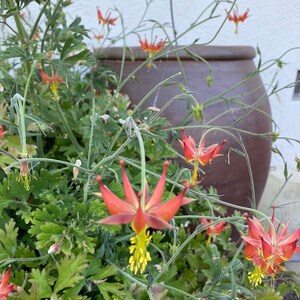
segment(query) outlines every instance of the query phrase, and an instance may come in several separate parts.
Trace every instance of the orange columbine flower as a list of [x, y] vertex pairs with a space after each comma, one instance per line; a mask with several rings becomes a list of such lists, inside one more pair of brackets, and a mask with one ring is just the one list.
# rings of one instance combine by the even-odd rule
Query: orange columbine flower
[[126, 174], [124, 166], [124, 161], [120, 161], [122, 172], [123, 184], [125, 197], [125, 201], [122, 200], [113, 193], [103, 184], [100, 176], [95, 177], [99, 184], [102, 198], [111, 216], [105, 218], [100, 221], [103, 224], [126, 224], [130, 223], [137, 236], [131, 238], [130, 254], [132, 254], [129, 261], [130, 265], [130, 270], [136, 274], [138, 272], [143, 273], [147, 264], [151, 259], [149, 253], [146, 248], [151, 239], [151, 237], [147, 229], [149, 227], [156, 229], [172, 228], [172, 226], [168, 223], [174, 216], [182, 205], [186, 205], [189, 201], [184, 196], [186, 188], [177, 196], [165, 203], [161, 203], [163, 193], [165, 184], [167, 169], [169, 163], [165, 160], [163, 172], [155, 189], [151, 197], [149, 197], [147, 184], [144, 192], [145, 194], [145, 208], [141, 207], [140, 199], [141, 199], [143, 191], [136, 194], [133, 189]]
[[[156, 35], [154, 41], [149, 44], [148, 39], [147, 41], [146, 35], [144, 41], [141, 40], [140, 35], [139, 37], [139, 41], [140, 45], [144, 52], [149, 53], [149, 58], [150, 58], [156, 53], [163, 49], [165, 46], [167, 39], [163, 40], [162, 38], [159, 42], [156, 42], [157, 38], [157, 36]], [[151, 67], [151, 63], [150, 61], [147, 65], [148, 69], [149, 68]]]
[[300, 252], [300, 247], [296, 245], [300, 238], [300, 228], [287, 237], [288, 227], [288, 223], [284, 225], [281, 232], [278, 231], [282, 224], [280, 223], [276, 230], [274, 223], [274, 209], [273, 207], [272, 224], [267, 232], [263, 229], [262, 225], [258, 219], [253, 217], [252, 221], [246, 213], [245, 215], [248, 225], [248, 236], [242, 234], [242, 239], [244, 240], [245, 248], [245, 255], [246, 259], [251, 260], [256, 268], [253, 271], [248, 273], [249, 281], [256, 286], [261, 284], [263, 278], [267, 275], [274, 277], [279, 270], [285, 270], [281, 265], [284, 262], [289, 260], [295, 252]]
[[10, 278], [10, 265], [7, 271], [8, 272], [3, 272], [1, 277], [0, 280], [0, 300], [6, 300], [10, 293], [17, 289], [16, 285], [12, 283], [10, 284], [8, 284], [8, 282]]
[[236, 28], [235, 32], [237, 35], [238, 31], [238, 24], [245, 21], [245, 19], [249, 17], [248, 12], [249, 14], [249, 7], [244, 14], [240, 15], [239, 15], [237, 10], [233, 10], [233, 14], [232, 15], [228, 13], [227, 9], [226, 11], [227, 15], [229, 21], [233, 21], [235, 24]]
[[104, 34], [95, 34], [94, 32], [94, 38], [97, 39], [97, 40], [99, 44], [101, 40], [104, 36]]
[[59, 100], [58, 89], [60, 84], [64, 83], [63, 77], [58, 77], [58, 73], [56, 71], [51, 77], [41, 69], [39, 69], [40, 75], [42, 79], [42, 83], [48, 85], [49, 85], [54, 100], [57, 101]]
[[210, 225], [213, 221], [214, 220], [200, 219], [200, 223], [208, 227], [206, 231], [206, 233], [208, 236], [207, 244], [209, 244], [211, 243], [211, 239], [213, 235], [216, 236], [220, 235], [222, 231], [226, 230], [229, 227], [224, 225], [227, 223], [223, 221], [222, 222], [211, 225]]
[[104, 18], [98, 6], [97, 9], [97, 15], [99, 24], [103, 23], [103, 25], [110, 25], [114, 26], [115, 25], [115, 21], [119, 18], [117, 17], [113, 18], [109, 17], [111, 16], [111, 12], [109, 12], [107, 16]]
[[198, 182], [197, 181], [197, 172], [199, 163], [203, 166], [207, 165], [209, 163], [215, 158], [223, 155], [218, 153], [220, 152], [220, 151], [226, 142], [226, 140], [225, 140], [220, 144], [214, 144], [207, 147], [204, 146], [205, 142], [205, 136], [202, 140], [202, 143], [197, 147], [195, 141], [191, 136], [187, 137], [186, 136], [183, 127], [182, 130], [182, 140], [178, 140], [183, 148], [184, 154], [187, 162], [191, 162], [194, 161], [194, 170], [192, 179], [192, 183]]

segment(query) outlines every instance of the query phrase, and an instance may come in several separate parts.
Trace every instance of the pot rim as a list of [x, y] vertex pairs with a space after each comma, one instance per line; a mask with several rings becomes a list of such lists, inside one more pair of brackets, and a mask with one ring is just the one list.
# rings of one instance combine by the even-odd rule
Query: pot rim
[[[158, 53], [155, 59], [164, 60], [177, 60], [177, 55], [179, 55], [181, 60], [248, 60], [252, 60], [256, 55], [256, 51], [254, 47], [250, 46], [223, 46], [211, 45], [207, 46], [197, 45], [191, 45], [187, 46], [180, 46], [168, 47], [162, 50], [160, 54]], [[97, 58], [101, 60], [105, 59], [116, 60], [121, 60], [123, 55], [123, 47], [110, 47], [108, 48], [101, 48], [95, 49], [95, 54]], [[125, 54], [125, 60], [132, 60], [143, 61], [148, 58], [148, 53], [146, 53], [139, 47], [127, 47]]]

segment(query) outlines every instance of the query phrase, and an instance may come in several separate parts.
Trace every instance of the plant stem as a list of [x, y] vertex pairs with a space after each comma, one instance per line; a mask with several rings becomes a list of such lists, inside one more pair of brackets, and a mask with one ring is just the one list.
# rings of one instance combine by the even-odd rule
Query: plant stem
[[170, 0], [170, 8], [171, 18], [173, 33], [175, 44], [177, 47], [178, 43], [177, 36], [177, 32], [175, 26], [174, 12], [173, 7], [173, 0]]
[[141, 192], [142, 190], [141, 198], [141, 202], [140, 202], [142, 210], [144, 210], [145, 205], [145, 201], [146, 173], [146, 169], [145, 152], [144, 145], [141, 133], [140, 132], [138, 127], [132, 118], [133, 117], [129, 117], [126, 121], [130, 122], [131, 126], [132, 125], [139, 143], [140, 150], [141, 170]]
[[59, 114], [61, 118], [61, 120], [68, 135], [77, 152], [79, 153], [82, 151], [82, 147], [78, 144], [77, 140], [73, 133], [63, 112], [60, 106], [59, 101], [55, 101], [56, 107]]
[[29, 37], [30, 41], [32, 39], [35, 33], [39, 22], [44, 12], [50, 1], [51, 0], [47, 0], [44, 4], [39, 13], [38, 17], [37, 17], [35, 22], [33, 26], [30, 34]]

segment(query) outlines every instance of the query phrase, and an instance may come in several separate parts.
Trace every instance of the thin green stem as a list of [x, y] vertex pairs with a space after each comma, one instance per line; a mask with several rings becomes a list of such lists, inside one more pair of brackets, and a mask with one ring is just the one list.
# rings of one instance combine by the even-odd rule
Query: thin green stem
[[29, 36], [30, 41], [33, 37], [35, 33], [38, 26], [38, 24], [42, 16], [50, 1], [51, 0], [46, 0], [43, 6], [39, 12], [39, 13], [31, 30], [31, 32]]
[[93, 174], [93, 172], [91, 170], [78, 166], [75, 164], [64, 161], [54, 159], [46, 158], [25, 158], [23, 159], [18, 159], [14, 162], [7, 166], [4, 170], [7, 172], [12, 168], [18, 165], [23, 162], [44, 162], [60, 164], [65, 165], [71, 167], [76, 167], [80, 170], [84, 172], [89, 174]]
[[130, 129], [131, 125], [133, 128], [139, 143], [140, 150], [141, 170], [141, 192], [142, 190], [141, 198], [140, 202], [142, 210], [144, 210], [145, 204], [145, 200], [146, 176], [146, 169], [145, 150], [142, 136], [138, 127], [131, 116], [126, 120]]
[[91, 159], [92, 150], [93, 140], [94, 133], [95, 119], [95, 92], [93, 86], [93, 84], [91, 83], [92, 99], [91, 123], [90, 135], [88, 136], [90, 137], [88, 151], [87, 165], [88, 169], [90, 167]]
[[77, 152], [79, 153], [82, 151], [82, 147], [78, 144], [77, 140], [73, 133], [71, 128], [70, 127], [66, 118], [60, 106], [59, 101], [55, 101], [55, 104], [58, 112], [60, 116], [61, 120], [68, 135], [68, 136], [70, 139]]
[[[51, 26], [51, 22], [49, 21], [47, 26], [44, 32], [44, 33], [41, 45], [41, 53], [45, 52], [44, 51], [45, 39], [47, 37], [48, 33], [49, 30]], [[61, 2], [64, 0], [58, 0], [58, 1], [54, 9], [52, 16], [56, 14], [57, 10], [61, 7]]]

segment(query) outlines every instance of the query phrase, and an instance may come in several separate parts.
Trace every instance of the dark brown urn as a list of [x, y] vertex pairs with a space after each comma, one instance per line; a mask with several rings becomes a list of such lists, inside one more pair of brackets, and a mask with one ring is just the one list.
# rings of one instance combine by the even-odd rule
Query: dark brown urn
[[[262, 135], [271, 133], [272, 129], [271, 111], [267, 95], [259, 74], [254, 75], [255, 66], [253, 60], [256, 55], [255, 49], [248, 46], [192, 46], [185, 49], [178, 47], [177, 55], [174, 51], [167, 51], [155, 61], [150, 69], [145, 66], [141, 67], [147, 57], [139, 48], [132, 48], [126, 53], [122, 77], [124, 79], [138, 68], [138, 70], [124, 86], [120, 92], [127, 93], [134, 104], [138, 104], [148, 92], [165, 79], [179, 72], [183, 73], [171, 81], [184, 84], [200, 104], [204, 102], [204, 118], [200, 124], [191, 117], [187, 122], [186, 117], [191, 111], [192, 102], [184, 96], [174, 101], [162, 113], [174, 127], [189, 126], [197, 126], [196, 128], [186, 129], [186, 134], [192, 136], [198, 144], [203, 129], [212, 126], [226, 126], [226, 130], [233, 134], [242, 141], [250, 161], [248, 165], [245, 156], [240, 154], [245, 151], [236, 140], [228, 134], [216, 130], [209, 133], [206, 138], [206, 145], [218, 143], [226, 139], [227, 143], [222, 150], [224, 156], [214, 159], [212, 163], [203, 167], [205, 174], [201, 183], [204, 188], [211, 186], [216, 188], [221, 199], [227, 202], [248, 207], [257, 205], [260, 200], [268, 176], [271, 154], [271, 138]], [[177, 85], [167, 84], [159, 87], [143, 104], [142, 108], [153, 107], [161, 108], [171, 99], [182, 92]], [[100, 61], [120, 73], [123, 48], [111, 48], [101, 52]], [[213, 80], [210, 88], [207, 83], [209, 73], [208, 64], [210, 67]], [[182, 149], [177, 141], [175, 146], [182, 154]], [[185, 160], [178, 159], [179, 163], [186, 166]], [[181, 67], [178, 61], [180, 57]], [[251, 183], [253, 176], [253, 186]]]

